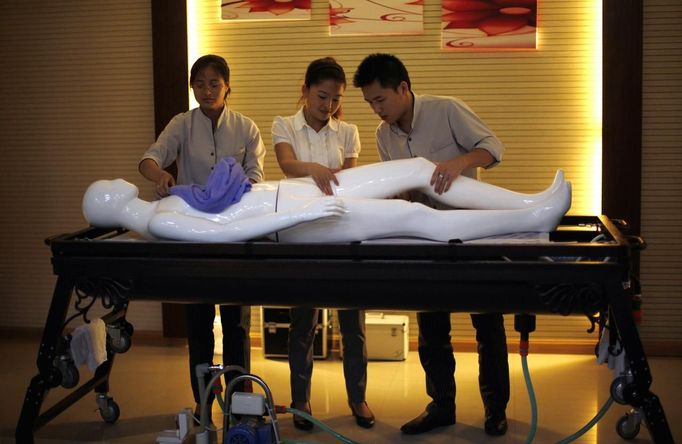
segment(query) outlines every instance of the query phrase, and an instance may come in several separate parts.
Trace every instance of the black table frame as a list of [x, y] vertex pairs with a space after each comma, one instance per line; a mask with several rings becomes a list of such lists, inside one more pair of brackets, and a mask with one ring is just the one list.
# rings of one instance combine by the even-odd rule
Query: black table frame
[[[37, 363], [38, 373], [30, 382], [16, 430], [17, 443], [33, 443], [33, 433], [89, 392], [106, 393], [115, 354], [108, 345], [108, 360], [97, 369], [93, 377], [42, 414], [40, 408], [50, 389], [60, 385], [61, 374], [53, 363], [63, 347], [67, 313], [73, 295], [77, 294], [78, 315], [86, 319], [90, 304], [99, 299], [112, 309], [104, 318], [107, 325], [124, 324], [129, 300], [156, 300], [170, 302], [200, 302], [247, 305], [316, 306], [320, 307], [478, 312], [584, 314], [596, 322], [595, 313], [601, 313], [617, 331], [635, 380], [625, 388], [627, 400], [633, 407], [641, 409], [654, 442], [663, 443], [672, 442], [672, 437], [660, 400], [649, 391], [652, 377], [632, 314], [632, 292], [625, 283], [630, 281], [631, 250], [642, 245], [623, 236], [614, 222], [603, 216], [565, 216], [556, 232], [551, 233], [552, 244], [472, 244], [455, 241], [445, 244], [375, 243], [303, 244], [279, 244], [266, 241], [209, 244], [165, 241], [157, 242], [111, 240], [126, 230], [89, 228], [49, 239], [54, 273], [58, 276], [38, 353]], [[589, 243], [598, 234], [602, 234], [609, 243]]]

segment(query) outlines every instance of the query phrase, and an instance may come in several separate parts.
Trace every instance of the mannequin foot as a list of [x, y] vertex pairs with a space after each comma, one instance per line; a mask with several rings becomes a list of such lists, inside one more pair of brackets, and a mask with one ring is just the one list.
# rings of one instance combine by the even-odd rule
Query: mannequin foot
[[555, 229], [565, 214], [571, 208], [572, 192], [571, 182], [564, 182], [560, 188], [551, 196], [545, 201], [538, 205], [534, 211], [535, 215], [541, 223], [534, 231], [543, 232], [549, 232]]
[[530, 195], [526, 202], [528, 206], [532, 206], [541, 204], [550, 199], [558, 192], [562, 190], [566, 182], [565, 177], [563, 170], [558, 169], [555, 175], [554, 179], [552, 183], [549, 187], [542, 191], [534, 195]]
[[[311, 421], [297, 415], [293, 415], [293, 423], [295, 427], [300, 430], [304, 430], [308, 431], [313, 429], [314, 425]], [[311, 414], [311, 407], [309, 402], [292, 402], [291, 405], [292, 408]]]
[[375, 419], [374, 415], [367, 405], [366, 401], [358, 402], [349, 402], [349, 406], [351, 410], [352, 414], [355, 418], [357, 425], [364, 428], [369, 428], [373, 427], [375, 423]]

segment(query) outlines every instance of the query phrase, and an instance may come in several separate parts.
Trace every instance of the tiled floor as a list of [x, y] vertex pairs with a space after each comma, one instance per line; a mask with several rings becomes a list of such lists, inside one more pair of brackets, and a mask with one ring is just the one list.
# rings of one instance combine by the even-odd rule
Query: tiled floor
[[[333, 358], [315, 363], [312, 405], [314, 415], [339, 432], [360, 443], [524, 443], [529, 432], [530, 416], [529, 401], [519, 355], [510, 355], [512, 394], [507, 412], [510, 422], [509, 432], [502, 438], [487, 437], [482, 430], [482, 404], [478, 393], [476, 354], [458, 353], [457, 382], [457, 424], [419, 436], [403, 436], [399, 430], [401, 424], [421, 412], [428, 400], [424, 390], [423, 373], [416, 353], [411, 352], [406, 362], [371, 362], [369, 368], [368, 401], [377, 418], [377, 425], [369, 431], [355, 426], [347, 406], [340, 361]], [[93, 395], [88, 395], [36, 433], [36, 443], [153, 443], [162, 430], [174, 427], [174, 414], [184, 407], [193, 405], [186, 374], [186, 349], [182, 346], [135, 345], [128, 353], [118, 356], [111, 376], [110, 393], [121, 408], [121, 417], [115, 425], [105, 424], [100, 418]], [[612, 373], [604, 366], [598, 366], [593, 357], [577, 355], [531, 355], [528, 360], [539, 409], [536, 443], [556, 442], [576, 431], [591, 419], [608, 397]], [[0, 339], [0, 354], [7, 362], [0, 369], [0, 387], [3, 397], [0, 407], [0, 443], [14, 443], [14, 431], [27, 385], [35, 373], [36, 341]], [[682, 358], [657, 358], [649, 360], [654, 379], [652, 390], [660, 396], [675, 438], [682, 441], [682, 408], [678, 403], [682, 396]], [[266, 380], [278, 404], [289, 404], [288, 365], [284, 360], [263, 359], [261, 349], [253, 349], [252, 372]], [[616, 421], [630, 408], [614, 404], [599, 424], [576, 442], [583, 443], [624, 443], [615, 432]], [[280, 415], [280, 435], [289, 442], [322, 443], [340, 442], [321, 431], [303, 432], [293, 429], [289, 415]], [[46, 407], [60, 399], [67, 391], [60, 388], [50, 392]], [[643, 426], [634, 443], [648, 443], [653, 441]], [[220, 413], [215, 406], [213, 419], [220, 424]], [[87, 369], [83, 369], [82, 381], [87, 377]]]

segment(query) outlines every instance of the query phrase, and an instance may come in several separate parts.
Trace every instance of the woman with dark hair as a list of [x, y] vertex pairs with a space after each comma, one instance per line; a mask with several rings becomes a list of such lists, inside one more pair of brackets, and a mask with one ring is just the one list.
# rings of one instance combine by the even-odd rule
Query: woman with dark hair
[[[249, 181], [255, 183], [263, 181], [263, 164], [265, 150], [259, 130], [251, 119], [227, 108], [226, 99], [230, 92], [230, 71], [225, 59], [216, 55], [205, 55], [196, 60], [190, 71], [190, 85], [199, 107], [177, 115], [168, 124], [158, 138], [143, 155], [138, 168], [143, 176], [156, 184], [156, 192], [159, 197], [168, 196], [170, 187], [176, 184], [174, 177], [164, 169], [175, 161], [177, 165], [177, 184], [184, 185], [206, 182], [209, 176], [221, 159], [232, 157], [242, 167]], [[214, 347], [213, 324], [215, 316], [215, 307], [210, 304], [187, 304], [187, 329], [189, 352], [189, 373], [194, 398], [197, 404], [195, 414], [200, 414], [198, 383], [195, 376], [195, 365], [203, 363], [212, 363]], [[223, 364], [228, 365], [238, 365], [249, 369], [249, 335], [250, 307], [220, 306], [223, 335]]]
[[[280, 167], [288, 178], [310, 176], [321, 191], [328, 196], [334, 194], [332, 183], [338, 185], [336, 174], [340, 170], [355, 167], [360, 150], [360, 143], [357, 126], [341, 121], [343, 93], [346, 87], [346, 77], [343, 69], [331, 56], [312, 61], [308, 66], [301, 90], [300, 109], [295, 115], [275, 118], [272, 127], [273, 142]], [[374, 426], [375, 419], [365, 400], [367, 373], [367, 355], [365, 343], [365, 310], [338, 310], [338, 316], [342, 337], [344, 373], [349, 405], [358, 425], [368, 428]], [[311, 412], [310, 395], [313, 364], [313, 345], [319, 309], [296, 307], [290, 310], [291, 321], [288, 342], [288, 349], [291, 377], [292, 406], [302, 411]], [[294, 425], [300, 429], [308, 430], [313, 427], [313, 423], [294, 415]]]

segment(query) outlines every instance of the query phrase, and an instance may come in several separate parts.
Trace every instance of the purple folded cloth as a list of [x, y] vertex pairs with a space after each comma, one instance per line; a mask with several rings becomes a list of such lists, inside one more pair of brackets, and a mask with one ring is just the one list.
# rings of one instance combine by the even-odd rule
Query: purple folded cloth
[[234, 203], [239, 202], [243, 194], [251, 190], [252, 185], [240, 165], [231, 157], [221, 159], [209, 176], [205, 187], [196, 184], [188, 185], [178, 185], [171, 187], [170, 194], [180, 197], [195, 209], [210, 213], [219, 213]]

